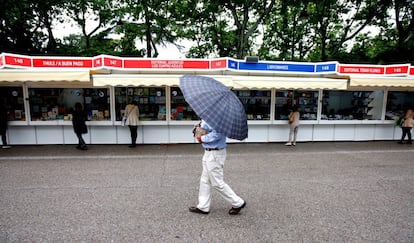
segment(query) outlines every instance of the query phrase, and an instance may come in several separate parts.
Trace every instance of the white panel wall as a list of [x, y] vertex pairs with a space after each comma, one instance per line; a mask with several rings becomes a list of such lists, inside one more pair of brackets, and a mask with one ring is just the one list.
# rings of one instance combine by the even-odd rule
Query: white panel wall
[[[117, 135], [115, 142], [115, 143], [120, 144], [131, 144], [131, 140], [130, 131], [128, 126], [117, 126], [115, 127]], [[142, 129], [141, 127], [138, 127], [138, 131], [137, 144], [143, 144]]]
[[320, 125], [314, 125], [313, 137], [313, 141], [334, 141], [335, 127], [335, 125], [327, 124], [324, 124]]
[[144, 141], [144, 143], [149, 144], [157, 144], [161, 143], [162, 144], [169, 143], [169, 126], [165, 126], [153, 125], [155, 126], [148, 125], [144, 125], [143, 128], [141, 137], [143, 137]]
[[393, 139], [396, 140], [400, 140], [402, 136], [402, 130], [401, 128], [397, 126], [398, 127], [394, 127], [394, 134]]
[[31, 126], [8, 126], [7, 135], [8, 143], [11, 144], [17, 144], [15, 145], [24, 144], [22, 145], [29, 144], [36, 144], [36, 132], [35, 127]]
[[[116, 141], [117, 135], [115, 127], [111, 126], [88, 126], [88, 133], [83, 136], [86, 137], [86, 135], [88, 135], [93, 144], [114, 144]], [[86, 138], [85, 141], [86, 143]]]
[[[313, 125], [300, 125], [297, 136], [297, 141], [313, 141], [313, 134], [314, 132]], [[288, 128], [288, 134], [289, 132], [289, 126]], [[309, 140], [309, 138], [312, 138], [312, 140]], [[288, 135], [287, 138], [288, 140]]]
[[[390, 125], [385, 125], [377, 124], [375, 128], [375, 135], [374, 140], [392, 140], [394, 136], [395, 130], [390, 128]], [[401, 130], [400, 128], [399, 130]]]
[[[349, 141], [382, 140], [397, 140], [401, 138], [401, 128], [393, 126], [392, 124], [301, 124], [299, 128], [297, 141]], [[54, 125], [20, 126], [9, 126], [8, 133], [8, 140], [11, 145], [16, 144], [77, 144], [78, 140], [71, 125]], [[138, 133], [137, 144], [144, 144], [192, 143], [196, 143], [191, 132], [193, 125], [188, 124], [152, 125], [145, 124], [138, 127]], [[88, 133], [82, 136], [87, 144], [129, 144], [131, 141], [129, 127], [107, 125], [101, 126], [88, 125]], [[244, 142], [287, 142], [289, 133], [289, 124], [250, 124], [248, 138]], [[228, 139], [228, 143], [241, 142], [236, 140]]]
[[[249, 125], [248, 139], [247, 137], [246, 142], [266, 142], [268, 141], [269, 133], [268, 125], [251, 125], [250, 127]], [[250, 129], [251, 128], [253, 129]]]
[[353, 140], [355, 135], [355, 126], [353, 125], [335, 125], [334, 134], [334, 139], [337, 141], [346, 141]]
[[193, 125], [182, 125], [184, 126], [178, 125], [170, 125], [169, 128], [169, 142], [172, 143], [191, 143], [195, 142], [192, 131], [193, 129]]
[[374, 140], [375, 136], [375, 126], [377, 125], [365, 125], [361, 124], [359, 125], [355, 125], [355, 132], [354, 139], [352, 140], [359, 141]]
[[36, 134], [37, 144], [62, 144], [64, 143], [62, 126], [37, 126], [36, 129]]
[[[289, 125], [285, 124], [275, 124], [273, 125], [269, 125], [269, 133], [268, 138], [269, 136], [269, 142], [284, 142], [288, 140], [289, 132]], [[249, 135], [255, 133], [254, 128], [255, 127], [251, 126], [249, 128]]]
[[[64, 144], [78, 144], [78, 139], [74, 131], [72, 126], [63, 126], [63, 132], [64, 140]], [[89, 136], [87, 136], [86, 133], [83, 137], [86, 143], [89, 144], [90, 142]]]

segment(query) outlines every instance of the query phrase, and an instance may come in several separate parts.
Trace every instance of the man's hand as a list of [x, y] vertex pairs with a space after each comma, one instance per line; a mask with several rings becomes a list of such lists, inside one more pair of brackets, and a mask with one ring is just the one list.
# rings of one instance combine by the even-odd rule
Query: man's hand
[[201, 135], [197, 135], [196, 138], [199, 143], [202, 143]]
[[205, 130], [200, 127], [194, 127], [194, 128], [193, 132], [195, 137], [204, 135], [208, 133], [209, 132]]

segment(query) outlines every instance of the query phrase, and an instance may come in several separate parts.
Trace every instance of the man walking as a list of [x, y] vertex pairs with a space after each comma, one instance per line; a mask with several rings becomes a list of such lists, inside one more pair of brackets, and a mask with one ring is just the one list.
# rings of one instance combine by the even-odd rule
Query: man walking
[[195, 213], [208, 214], [210, 210], [211, 198], [211, 188], [215, 189], [232, 207], [229, 211], [229, 215], [236, 215], [246, 206], [246, 202], [235, 193], [231, 188], [231, 187], [224, 182], [224, 163], [226, 159], [226, 136], [217, 132], [204, 121], [202, 121], [200, 125], [196, 128], [196, 132], [195, 136], [199, 143], [201, 143], [205, 150], [202, 162], [203, 169], [201, 174], [199, 191], [198, 204], [196, 207], [190, 207], [188, 211]]

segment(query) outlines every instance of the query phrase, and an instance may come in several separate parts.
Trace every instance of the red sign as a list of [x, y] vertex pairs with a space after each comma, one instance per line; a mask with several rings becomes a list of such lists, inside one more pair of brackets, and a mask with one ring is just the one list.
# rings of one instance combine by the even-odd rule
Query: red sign
[[103, 66], [102, 57], [97, 58], [93, 59], [93, 67], [101, 67]]
[[90, 59], [84, 59], [54, 58], [33, 58], [33, 67], [44, 68], [92, 68], [92, 60]]
[[199, 60], [201, 61], [195, 60], [155, 60], [157, 59], [149, 60], [126, 59], [124, 59], [124, 68], [138, 68], [161, 69], [208, 69], [209, 67], [209, 61], [207, 60]]
[[344, 74], [361, 74], [380, 75], [384, 74], [385, 70], [386, 69], [382, 66], [365, 66], [347, 65], [339, 65], [339, 73]]
[[395, 65], [387, 66], [386, 69], [385, 73], [388, 74], [408, 74], [409, 70], [409, 64], [405, 65]]
[[414, 67], [411, 67], [410, 70], [409, 74], [412, 75], [414, 75]]
[[5, 65], [17, 66], [26, 67], [31, 67], [31, 58], [14, 55], [5, 55]]
[[109, 57], [104, 57], [104, 66], [109, 67], [123, 68], [122, 67], [122, 59], [113, 58]]
[[211, 69], [215, 69], [226, 68], [227, 66], [227, 59], [220, 59], [216, 60], [212, 60], [211, 62], [211, 66], [210, 67]]
[[3, 55], [0, 55], [0, 67], [4, 66], [3, 65]]

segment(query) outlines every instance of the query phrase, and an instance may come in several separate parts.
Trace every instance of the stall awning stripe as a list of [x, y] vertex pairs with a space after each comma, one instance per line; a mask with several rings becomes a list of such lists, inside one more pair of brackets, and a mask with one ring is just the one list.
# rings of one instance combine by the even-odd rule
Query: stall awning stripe
[[359, 86], [380, 87], [414, 87], [414, 77], [413, 79], [407, 78], [397, 78], [399, 77], [391, 78], [379, 78], [381, 77], [376, 78], [372, 77], [372, 78], [351, 77], [350, 82], [350, 86]]
[[[347, 79], [308, 78], [297, 78], [267, 77], [263, 78], [257, 77], [244, 77], [238, 76], [220, 77], [210, 76], [229, 87], [236, 89], [269, 89], [273, 88], [282, 89], [311, 89], [315, 90], [320, 89], [332, 89], [345, 90], [347, 87]], [[153, 76], [131, 75], [92, 75], [93, 83], [94, 86], [178, 86], [181, 75], [171, 76]]]
[[314, 90], [321, 89], [326, 89], [347, 90], [348, 79], [339, 79], [317, 78], [301, 78], [279, 77], [271, 77], [263, 78], [249, 77], [243, 78], [239, 77], [235, 77], [233, 81], [233, 88], [238, 89], [269, 89], [273, 88], [278, 89], [310, 89]]
[[0, 73], [0, 82], [24, 82], [28, 81], [32, 82], [55, 81], [73, 81], [86, 82], [90, 82], [90, 76], [89, 71], [42, 71], [36, 72], [30, 71], [32, 72], [16, 71], [5, 71], [1, 70]]
[[[106, 86], [179, 86], [179, 78], [183, 75], [174, 75], [166, 76], [168, 75], [162, 76], [158, 75], [154, 76], [147, 75], [92, 75], [93, 85], [97, 87]], [[218, 77], [217, 80], [228, 86], [231, 86], [231, 78], [223, 77]]]

